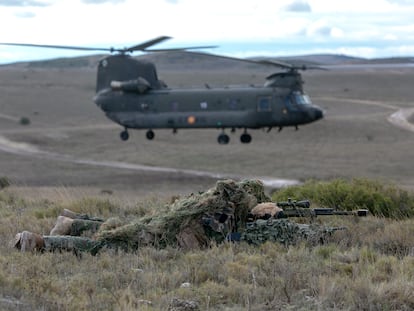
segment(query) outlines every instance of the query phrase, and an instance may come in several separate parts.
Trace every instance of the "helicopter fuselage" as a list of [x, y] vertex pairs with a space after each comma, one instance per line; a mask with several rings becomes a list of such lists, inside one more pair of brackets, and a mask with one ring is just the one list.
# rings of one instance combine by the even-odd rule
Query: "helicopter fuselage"
[[227, 128], [242, 128], [245, 132], [240, 136], [241, 143], [249, 143], [252, 139], [246, 129], [268, 128], [277, 127], [281, 130], [285, 126], [295, 126], [310, 123], [323, 118], [323, 112], [319, 107], [312, 104], [309, 98], [303, 91], [303, 81], [299, 70], [306, 70], [306, 66], [299, 67], [278, 61], [258, 61], [201, 53], [193, 53], [197, 55], [234, 60], [257, 64], [277, 66], [282, 68], [286, 71], [274, 73], [267, 77], [263, 87], [248, 86], [244, 87], [233, 87], [189, 89], [169, 89], [163, 81], [158, 79], [156, 67], [153, 63], [134, 59], [130, 54], [135, 51], [153, 52], [158, 51], [181, 51], [211, 47], [198, 47], [154, 50], [148, 48], [170, 38], [166, 36], [161, 36], [127, 48], [119, 49], [112, 48], [108, 49], [71, 46], [45, 45], [18, 43], [0, 43], [4, 45], [81, 50], [103, 50], [118, 53], [101, 59], [98, 64], [95, 102], [100, 109], [104, 111], [108, 118], [124, 127], [120, 134], [121, 140], [127, 140], [129, 136], [128, 129], [147, 129], [147, 139], [154, 139], [153, 129], [172, 129], [175, 133], [177, 129], [192, 128], [216, 128], [223, 129], [217, 140], [221, 144], [228, 144], [229, 136], [223, 132]]
[[172, 89], [167, 87], [163, 81], [158, 79], [157, 71], [154, 63], [137, 60], [127, 55], [113, 55], [100, 60], [98, 67], [96, 95], [94, 100], [98, 107], [103, 110], [108, 118], [124, 127], [124, 131], [120, 135], [121, 139], [125, 140], [129, 138], [128, 129], [147, 129], [147, 139], [154, 139], [154, 129], [171, 129], [175, 132], [179, 129], [212, 128], [223, 129], [218, 138], [219, 144], [228, 144], [229, 136], [223, 132], [227, 128], [233, 129], [243, 128], [244, 132], [240, 138], [242, 143], [249, 143], [252, 139], [246, 129], [271, 128], [278, 127], [280, 131], [283, 127], [292, 126], [296, 127], [319, 120], [324, 116], [320, 108], [312, 104], [308, 96], [304, 93], [302, 76], [295, 68], [287, 72], [277, 72], [267, 77], [264, 86], [247, 86], [211, 88], [207, 85], [203, 88]]
[[150, 90], [143, 95], [136, 92], [115, 91], [109, 88], [99, 91], [95, 97], [95, 102], [105, 113], [108, 118], [128, 129], [161, 129], [168, 128], [172, 129], [195, 128], [250, 128], [255, 129], [265, 127], [277, 127], [296, 126], [313, 122], [323, 117], [321, 109], [311, 103], [307, 95], [299, 91], [269, 87], [248, 87], [230, 88], [178, 89], [168, 89]]

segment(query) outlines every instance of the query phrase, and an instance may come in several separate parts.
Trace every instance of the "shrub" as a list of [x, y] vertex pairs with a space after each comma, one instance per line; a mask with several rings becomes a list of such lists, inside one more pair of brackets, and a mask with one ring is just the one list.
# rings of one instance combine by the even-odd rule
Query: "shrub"
[[10, 182], [8, 178], [6, 177], [0, 177], [0, 190], [9, 186], [10, 186]]
[[402, 218], [414, 216], [414, 195], [404, 190], [397, 188], [394, 184], [366, 179], [353, 179], [349, 181], [342, 179], [335, 179], [328, 182], [314, 181], [316, 180], [309, 181], [302, 185], [285, 188], [273, 193], [273, 201], [283, 201], [289, 198], [298, 200], [307, 199], [311, 200], [314, 205], [341, 210], [348, 210], [367, 209], [374, 215], [395, 218]]
[[27, 117], [21, 117], [19, 123], [22, 125], [29, 125], [31, 122], [29, 118]]

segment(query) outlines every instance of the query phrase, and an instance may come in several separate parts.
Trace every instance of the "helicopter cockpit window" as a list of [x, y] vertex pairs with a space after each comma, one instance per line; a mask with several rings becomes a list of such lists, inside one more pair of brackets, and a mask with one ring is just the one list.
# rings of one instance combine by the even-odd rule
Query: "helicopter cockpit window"
[[291, 95], [293, 95], [295, 103], [299, 105], [310, 105], [311, 103], [311, 101], [308, 95], [297, 92], [295, 92]]
[[262, 112], [271, 111], [271, 97], [269, 96], [265, 96], [267, 97], [259, 97], [258, 99], [257, 106], [257, 110], [258, 112]]

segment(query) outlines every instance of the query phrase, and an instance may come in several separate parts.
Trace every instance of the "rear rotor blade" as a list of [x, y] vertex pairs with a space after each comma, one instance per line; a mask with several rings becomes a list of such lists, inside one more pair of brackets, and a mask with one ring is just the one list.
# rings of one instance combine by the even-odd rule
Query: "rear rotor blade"
[[182, 51], [200, 49], [207, 49], [216, 48], [219, 46], [196, 46], [192, 47], [175, 48], [165, 49], [145, 49], [142, 51], [149, 52], [167, 52]]
[[111, 48], [107, 48], [87, 47], [70, 46], [52, 45], [33, 44], [19, 43], [0, 43], [0, 45], [16, 46], [35, 47], [43, 48], [64, 49], [76, 50], [93, 51], [109, 51], [111, 52], [116, 51], [120, 51], [122, 50]]
[[0, 43], [0, 45], [15, 46], [31, 47], [42, 48], [65, 49], [70, 50], [93, 51], [98, 51], [126, 53], [131, 53], [135, 51], [152, 52], [158, 52], [181, 51], [197, 49], [202, 49], [215, 48], [218, 46], [205, 46], [185, 47], [181, 48], [159, 49], [147, 49], [150, 47], [163, 41], [171, 39], [173, 37], [165, 36], [161, 36], [156, 38], [155, 38], [137, 45], [125, 48], [116, 48], [84, 47], [75, 46], [55, 45], [34, 44], [20, 43]]
[[124, 49], [125, 52], [142, 51], [146, 50], [146, 48], [150, 47], [163, 41], [171, 39], [173, 37], [165, 36], [162, 36], [155, 38], [140, 44], [127, 48]]
[[119, 49], [121, 48], [112, 48], [114, 47], [109, 48], [89, 47], [70, 46], [60, 45], [48, 45], [38, 44], [16, 43], [0, 43], [0, 45], [16, 46], [35, 47], [44, 48], [65, 49], [72, 50], [95, 51], [118, 52], [123, 53], [137, 51], [145, 51], [145, 49], [151, 46], [159, 43], [166, 40], [171, 39], [171, 37], [165, 36], [161, 36], [156, 38], [155, 38], [137, 45], [131, 47], [125, 48]]

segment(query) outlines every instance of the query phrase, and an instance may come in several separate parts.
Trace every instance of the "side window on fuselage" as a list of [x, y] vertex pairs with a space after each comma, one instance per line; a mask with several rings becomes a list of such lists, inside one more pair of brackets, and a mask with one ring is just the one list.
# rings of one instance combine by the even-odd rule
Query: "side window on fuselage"
[[147, 112], [151, 110], [153, 110], [153, 105], [152, 101], [151, 101], [143, 100], [145, 101], [140, 101], [140, 107], [142, 112]]
[[227, 104], [228, 104], [228, 108], [232, 110], [236, 110], [240, 109], [239, 106], [240, 99], [232, 98], [230, 98], [226, 100]]
[[257, 100], [257, 111], [260, 112], [268, 112], [272, 110], [271, 103], [271, 96], [259, 96]]

